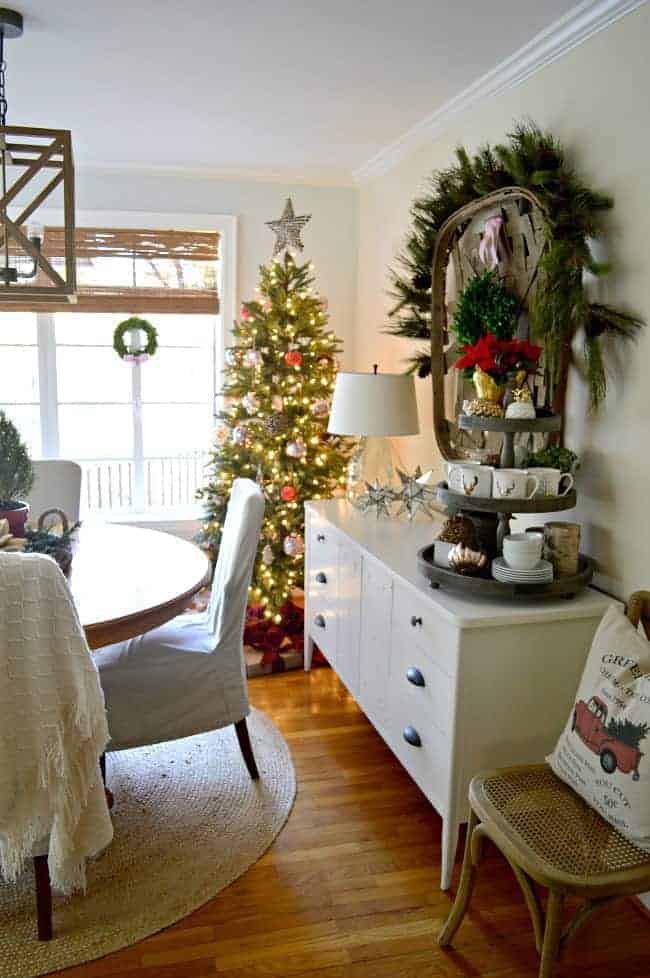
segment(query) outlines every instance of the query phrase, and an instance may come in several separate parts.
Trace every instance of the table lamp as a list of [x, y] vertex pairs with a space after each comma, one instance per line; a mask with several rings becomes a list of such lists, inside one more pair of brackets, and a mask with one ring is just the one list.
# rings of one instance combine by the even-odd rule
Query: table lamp
[[339, 372], [336, 378], [328, 429], [331, 434], [360, 437], [360, 441], [348, 464], [347, 497], [353, 504], [366, 490], [365, 483], [390, 485], [396, 482], [396, 465], [402, 465], [388, 437], [412, 435], [419, 433], [419, 427], [413, 375], [404, 374], [383, 374], [378, 372], [378, 366], [374, 364], [373, 373]]

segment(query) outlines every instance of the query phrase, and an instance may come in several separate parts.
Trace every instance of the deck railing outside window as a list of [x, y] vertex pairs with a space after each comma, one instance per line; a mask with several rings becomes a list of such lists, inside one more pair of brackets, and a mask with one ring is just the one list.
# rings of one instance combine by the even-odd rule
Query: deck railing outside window
[[162, 510], [171, 511], [194, 506], [198, 507], [196, 492], [203, 482], [203, 472], [207, 459], [207, 453], [196, 451], [185, 455], [150, 457], [137, 462], [131, 458], [93, 459], [78, 460], [82, 470], [82, 515], [101, 515], [125, 513], [136, 514]]

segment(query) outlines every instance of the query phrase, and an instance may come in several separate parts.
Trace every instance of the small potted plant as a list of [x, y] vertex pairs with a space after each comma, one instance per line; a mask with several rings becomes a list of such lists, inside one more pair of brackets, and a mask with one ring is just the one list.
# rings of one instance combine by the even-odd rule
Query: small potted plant
[[520, 339], [499, 339], [494, 333], [487, 333], [472, 345], [463, 347], [463, 354], [454, 364], [455, 368], [467, 371], [471, 377], [479, 399], [500, 404], [505, 393], [508, 379], [513, 379], [518, 387], [522, 386], [528, 374], [536, 370], [542, 351], [541, 347]]
[[10, 533], [17, 537], [25, 537], [25, 525], [29, 511], [29, 505], [24, 501], [34, 484], [34, 474], [32, 464], [26, 447], [20, 437], [18, 430], [1, 409], [0, 412], [0, 519], [7, 519]]

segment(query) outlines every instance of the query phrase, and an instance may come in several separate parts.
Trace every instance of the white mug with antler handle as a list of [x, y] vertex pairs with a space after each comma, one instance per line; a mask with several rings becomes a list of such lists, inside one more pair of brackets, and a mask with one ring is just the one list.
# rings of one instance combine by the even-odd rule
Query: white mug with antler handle
[[495, 469], [493, 477], [493, 498], [506, 500], [525, 499], [531, 499], [538, 492], [540, 481], [538, 477], [522, 469]]
[[474, 463], [461, 463], [455, 464], [449, 463], [447, 477], [449, 488], [453, 491], [469, 497], [490, 498], [492, 494], [493, 467]]

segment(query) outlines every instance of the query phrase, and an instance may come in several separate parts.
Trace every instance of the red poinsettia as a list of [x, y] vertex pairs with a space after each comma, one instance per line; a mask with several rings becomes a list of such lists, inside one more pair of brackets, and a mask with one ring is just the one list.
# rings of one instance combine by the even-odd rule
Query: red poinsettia
[[484, 335], [473, 345], [463, 347], [463, 354], [454, 365], [457, 369], [470, 369], [478, 367], [498, 381], [502, 380], [511, 372], [517, 370], [535, 371], [543, 348], [522, 339], [498, 339], [492, 332]]

